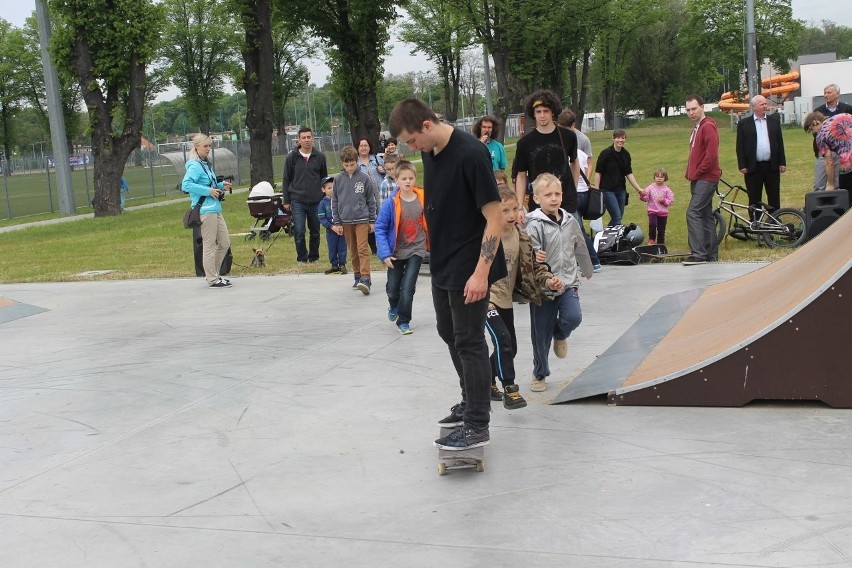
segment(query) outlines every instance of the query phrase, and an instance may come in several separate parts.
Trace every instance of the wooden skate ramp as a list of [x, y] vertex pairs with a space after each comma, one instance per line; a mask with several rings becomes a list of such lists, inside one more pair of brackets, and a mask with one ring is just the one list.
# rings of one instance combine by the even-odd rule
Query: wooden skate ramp
[[[852, 329], [849, 299], [852, 295], [852, 277], [848, 274], [852, 261], [852, 216], [845, 215], [816, 238], [784, 258], [744, 276], [705, 289], [663, 298], [603, 355], [554, 399], [555, 404], [604, 393], [613, 405], [742, 406], [753, 400], [820, 400], [833, 407], [852, 408]], [[701, 270], [700, 266], [683, 269]]]

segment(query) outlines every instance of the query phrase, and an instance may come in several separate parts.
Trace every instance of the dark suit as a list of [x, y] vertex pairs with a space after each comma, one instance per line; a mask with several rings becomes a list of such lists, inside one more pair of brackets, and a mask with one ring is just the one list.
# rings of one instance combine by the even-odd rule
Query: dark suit
[[746, 169], [745, 182], [749, 197], [749, 204], [753, 205], [761, 201], [763, 189], [765, 186], [768, 205], [773, 208], [780, 208], [780, 167], [786, 167], [786, 161], [779, 114], [767, 114], [766, 121], [770, 152], [769, 161], [757, 161], [757, 133], [754, 116], [741, 119], [737, 127], [736, 150], [739, 170]]

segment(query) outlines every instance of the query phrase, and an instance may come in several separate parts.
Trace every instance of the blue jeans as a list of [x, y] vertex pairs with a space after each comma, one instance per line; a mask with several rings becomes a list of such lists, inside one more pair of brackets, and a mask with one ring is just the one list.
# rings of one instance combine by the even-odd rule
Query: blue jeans
[[600, 264], [600, 261], [594, 246], [593, 242], [585, 228], [583, 219], [583, 215], [587, 209], [589, 199], [588, 192], [578, 192], [578, 203], [577, 210], [572, 214], [579, 224], [582, 230], [587, 248], [591, 258], [592, 263], [596, 266]]
[[548, 360], [552, 339], [567, 339], [570, 335], [580, 324], [582, 320], [582, 315], [577, 287], [571, 288], [552, 300], [544, 300], [540, 306], [530, 303], [531, 336], [533, 349], [533, 372], [536, 377], [544, 378], [550, 375]]
[[438, 288], [433, 284], [432, 289], [433, 303], [436, 315], [436, 326], [438, 334], [448, 347], [453, 364], [459, 377], [462, 396], [463, 416], [464, 424], [479, 429], [488, 428], [490, 417], [490, 380], [491, 370], [488, 348], [484, 335], [488, 297], [466, 305], [463, 290], [447, 290]]
[[610, 215], [611, 219], [608, 226], [613, 226], [621, 224], [626, 205], [627, 191], [608, 191], [604, 190], [603, 192], [604, 202], [606, 210]]
[[394, 268], [388, 269], [386, 289], [389, 305], [396, 308], [398, 316], [397, 325], [404, 323], [410, 323], [412, 316], [412, 308], [418, 274], [422, 261], [422, 257], [415, 255], [407, 259], [398, 259], [393, 262]]
[[341, 267], [346, 267], [347, 245], [344, 236], [336, 234], [330, 228], [326, 228], [326, 233], [329, 256], [329, 260], [332, 266]]
[[[293, 232], [294, 240], [297, 256], [297, 261], [301, 262], [312, 261], [317, 261], [319, 257], [320, 235], [320, 225], [318, 215], [318, 207], [319, 203], [307, 203], [296, 200], [292, 200], [291, 205], [291, 211], [293, 219]], [[310, 233], [310, 253], [306, 247], [305, 232], [306, 234], [306, 223]]]

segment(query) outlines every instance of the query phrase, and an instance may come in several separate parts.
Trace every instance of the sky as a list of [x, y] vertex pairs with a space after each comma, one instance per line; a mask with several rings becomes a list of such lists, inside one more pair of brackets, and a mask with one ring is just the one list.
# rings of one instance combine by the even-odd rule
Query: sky
[[[852, 27], [852, 3], [847, 0], [828, 2], [821, 0], [792, 0], [793, 16], [808, 23], [817, 24], [822, 20], [829, 20], [841, 25]], [[385, 59], [384, 73], [397, 75], [409, 72], [425, 72], [433, 69], [433, 64], [424, 57], [410, 55], [411, 46], [392, 37], [393, 45], [390, 55]], [[19, 27], [23, 25], [25, 20], [35, 9], [35, 0], [0, 0], [0, 17]], [[325, 84], [330, 70], [320, 61], [312, 61], [309, 65], [312, 84], [321, 85]], [[175, 89], [159, 95], [158, 100], [167, 100], [179, 94]]]

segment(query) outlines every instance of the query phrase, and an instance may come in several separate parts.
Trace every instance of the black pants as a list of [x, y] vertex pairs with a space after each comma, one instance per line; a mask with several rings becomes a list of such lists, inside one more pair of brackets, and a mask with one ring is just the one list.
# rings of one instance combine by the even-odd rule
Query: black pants
[[490, 366], [488, 350], [484, 332], [488, 301], [487, 297], [479, 301], [466, 304], [463, 290], [444, 290], [432, 285], [432, 294], [436, 317], [436, 325], [439, 336], [447, 344], [452, 361], [459, 377], [464, 411], [464, 424], [479, 429], [487, 428], [490, 420]]
[[749, 198], [749, 205], [754, 205], [762, 201], [763, 188], [765, 187], [767, 199], [766, 202], [772, 209], [776, 209], [780, 208], [780, 179], [781, 175], [778, 167], [772, 168], [770, 162], [757, 162], [757, 166], [754, 172], [745, 173], [745, 183]]
[[485, 325], [493, 344], [494, 350], [490, 357], [492, 384], [495, 384], [495, 378], [499, 379], [503, 386], [514, 384], [516, 376], [513, 361], [517, 353], [517, 342], [514, 325], [514, 312], [512, 308], [507, 309], [496, 307], [497, 308], [488, 310]]

